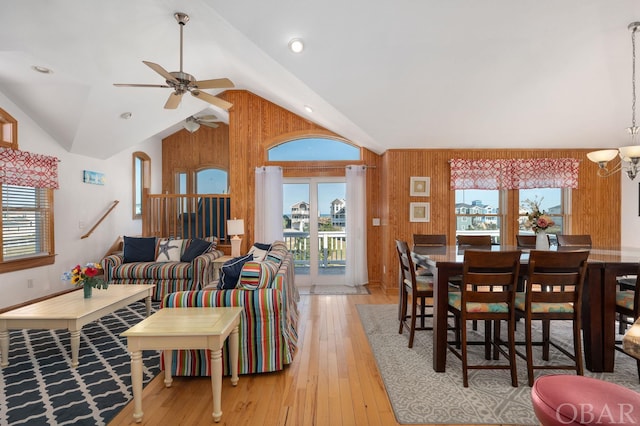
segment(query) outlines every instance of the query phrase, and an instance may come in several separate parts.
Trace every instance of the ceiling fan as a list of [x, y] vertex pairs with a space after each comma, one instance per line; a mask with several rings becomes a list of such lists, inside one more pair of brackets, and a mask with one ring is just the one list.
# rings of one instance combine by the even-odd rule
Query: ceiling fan
[[198, 81], [190, 74], [183, 72], [183, 28], [189, 20], [189, 15], [178, 12], [174, 16], [180, 27], [180, 71], [168, 72], [161, 66], [155, 63], [147, 61], [143, 61], [143, 63], [162, 76], [166, 81], [166, 85], [142, 84], [113, 84], [118, 87], [142, 87], [165, 88], [172, 88], [173, 90], [164, 106], [165, 109], [176, 109], [180, 103], [183, 95], [188, 92], [193, 96], [225, 110], [231, 108], [233, 104], [219, 98], [201, 90], [204, 89], [214, 89], [233, 88], [234, 84], [229, 79], [225, 78], [205, 80]]
[[200, 117], [192, 116], [188, 116], [185, 120], [184, 128], [192, 133], [198, 130], [201, 124], [213, 128], [219, 127], [216, 121], [219, 119], [214, 115], [205, 115]]

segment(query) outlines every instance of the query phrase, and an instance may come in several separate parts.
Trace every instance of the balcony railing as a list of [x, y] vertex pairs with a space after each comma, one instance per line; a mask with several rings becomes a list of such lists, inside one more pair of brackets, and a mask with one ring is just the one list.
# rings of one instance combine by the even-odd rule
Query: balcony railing
[[[320, 271], [325, 270], [344, 270], [346, 263], [346, 233], [343, 231], [322, 231], [318, 233], [317, 245], [318, 249], [318, 267]], [[311, 251], [311, 240], [308, 232], [296, 231], [284, 231], [284, 237], [285, 243], [293, 255], [296, 272], [301, 269], [310, 267]]]

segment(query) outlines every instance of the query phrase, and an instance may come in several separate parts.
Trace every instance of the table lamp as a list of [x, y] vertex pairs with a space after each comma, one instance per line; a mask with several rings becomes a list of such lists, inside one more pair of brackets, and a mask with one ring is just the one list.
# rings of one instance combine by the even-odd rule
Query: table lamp
[[235, 218], [232, 220], [227, 220], [227, 235], [234, 235], [231, 239], [231, 245], [232, 249], [231, 253], [232, 257], [236, 257], [240, 256], [240, 247], [242, 239], [238, 236], [244, 234], [244, 220]]

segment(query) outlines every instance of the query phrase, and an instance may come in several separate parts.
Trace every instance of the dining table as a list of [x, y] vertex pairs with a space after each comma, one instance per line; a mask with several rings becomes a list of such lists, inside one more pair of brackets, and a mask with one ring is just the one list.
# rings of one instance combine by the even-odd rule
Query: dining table
[[[588, 263], [582, 298], [582, 314], [583, 344], [585, 367], [592, 372], [610, 372], [614, 371], [615, 349], [616, 319], [615, 311], [617, 278], [623, 276], [637, 274], [640, 260], [640, 248], [620, 249], [609, 249], [591, 248]], [[433, 316], [433, 369], [437, 372], [444, 372], [446, 368], [448, 322], [448, 299], [449, 283], [452, 277], [462, 275], [464, 255], [464, 251], [455, 246], [448, 246], [437, 253], [419, 254], [420, 262], [429, 268], [434, 277]], [[493, 245], [491, 251], [503, 251], [518, 250], [522, 252], [520, 270], [520, 276], [526, 276], [528, 272], [529, 249], [521, 249], [514, 246]], [[551, 246], [549, 250], [558, 250], [557, 246]]]

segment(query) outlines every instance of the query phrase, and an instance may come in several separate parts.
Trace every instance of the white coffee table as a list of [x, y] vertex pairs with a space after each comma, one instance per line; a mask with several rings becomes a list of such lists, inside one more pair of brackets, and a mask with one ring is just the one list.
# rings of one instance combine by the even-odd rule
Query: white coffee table
[[222, 417], [221, 404], [222, 376], [223, 371], [222, 360], [222, 348], [225, 341], [229, 336], [229, 356], [231, 364], [231, 384], [236, 387], [238, 380], [238, 355], [239, 351], [238, 328], [242, 307], [187, 307], [183, 308], [163, 308], [120, 335], [127, 337], [128, 350], [131, 354], [131, 376], [134, 404], [134, 421], [142, 422], [142, 350], [163, 350], [165, 363], [165, 386], [170, 387], [172, 382], [171, 371], [172, 349], [209, 349], [211, 354], [211, 373], [213, 400], [213, 420], [218, 423]]
[[141, 299], [146, 299], [146, 312], [148, 317], [150, 312], [152, 291], [155, 285], [111, 285], [105, 290], [95, 290], [91, 298], [85, 299], [82, 291], [73, 291], [0, 314], [0, 338], [1, 366], [8, 366], [9, 334], [9, 329], [66, 329], [70, 330], [71, 364], [72, 368], [78, 367], [78, 358], [80, 342], [80, 330], [84, 325], [89, 323]]

